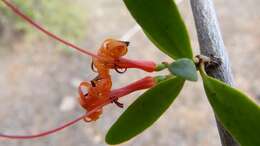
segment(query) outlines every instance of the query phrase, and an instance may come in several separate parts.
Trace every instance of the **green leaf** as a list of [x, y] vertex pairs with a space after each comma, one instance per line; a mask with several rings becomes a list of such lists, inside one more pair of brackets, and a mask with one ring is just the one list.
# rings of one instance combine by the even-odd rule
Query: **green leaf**
[[172, 63], [168, 66], [169, 71], [174, 75], [178, 76], [186, 80], [195, 81], [199, 80], [198, 79], [196, 67], [193, 61], [189, 59], [185, 58], [181, 58], [183, 59], [179, 59]]
[[210, 103], [217, 117], [223, 125], [239, 143], [243, 146], [260, 146], [260, 108], [257, 104], [250, 100], [250, 98], [245, 95], [241, 92], [229, 86], [222, 82], [212, 78], [205, 75], [203, 75], [204, 87]]
[[183, 58], [188, 58], [192, 59], [193, 56], [191, 47], [188, 34], [186, 28], [177, 8], [177, 7], [173, 0], [124, 0], [124, 2], [130, 12], [140, 26], [141, 26], [145, 33], [156, 46], [165, 53], [174, 59]]
[[183, 79], [177, 77], [164, 81], [163, 81], [153, 88], [147, 91], [142, 95], [132, 104], [128, 108], [119, 118], [109, 130], [106, 136], [106, 142], [109, 144], [118, 144], [128, 140], [132, 138], [142, 132], [147, 128], [153, 124], [167, 109], [171, 104], [177, 96], [182, 88], [184, 83]]

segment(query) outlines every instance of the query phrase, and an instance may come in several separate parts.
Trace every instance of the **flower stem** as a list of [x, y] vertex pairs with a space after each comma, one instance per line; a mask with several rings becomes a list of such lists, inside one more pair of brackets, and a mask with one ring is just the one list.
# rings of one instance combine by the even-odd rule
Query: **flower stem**
[[0, 134], [1, 139], [2, 138], [13, 139], [32, 139], [41, 137], [49, 135], [62, 130], [63, 129], [72, 125], [83, 119], [86, 115], [84, 113], [84, 115], [77, 118], [63, 125], [53, 129], [38, 133], [39, 134], [25, 135], [14, 135]]
[[0, 138], [13, 139], [19, 139], [23, 140], [28, 139], [33, 139], [42, 137], [50, 135], [62, 130], [66, 128], [75, 124], [86, 117], [87, 116], [91, 115], [93, 113], [97, 110], [110, 103], [115, 99], [112, 98], [110, 99], [102, 104], [101, 104], [92, 110], [85, 114], [75, 119], [60, 126], [56, 128], [42, 132], [36, 134], [26, 135], [18, 135], [4, 134], [0, 133]]
[[29, 17], [23, 13], [23, 12], [19, 10], [19, 8], [15, 6], [10, 2], [9, 2], [6, 0], [2, 0], [2, 2], [16, 14], [33, 26], [37, 29], [39, 30], [48, 36], [68, 46], [75, 49], [76, 50], [82, 53], [96, 58], [100, 58], [99, 56], [94, 53], [79, 47], [72, 43], [67, 41], [56, 35], [52, 33], [46, 29], [44, 28], [39, 24], [34, 21]]

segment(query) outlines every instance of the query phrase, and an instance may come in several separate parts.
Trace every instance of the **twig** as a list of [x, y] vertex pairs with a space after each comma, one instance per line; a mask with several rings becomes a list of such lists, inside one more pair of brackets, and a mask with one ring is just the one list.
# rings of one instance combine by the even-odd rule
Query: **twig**
[[[201, 54], [207, 56], [213, 56], [221, 59], [222, 64], [216, 68], [206, 68], [206, 70], [207, 74], [218, 79], [223, 81], [228, 84], [233, 85], [234, 85], [233, 78], [231, 71], [227, 54], [225, 50], [224, 42], [223, 41], [219, 27], [218, 22], [214, 8], [214, 6], [212, 0], [190, 0], [194, 18], [196, 26], [198, 38], [199, 41]], [[240, 146], [224, 128], [218, 120], [216, 118], [219, 133], [221, 140], [222, 145], [225, 146]]]

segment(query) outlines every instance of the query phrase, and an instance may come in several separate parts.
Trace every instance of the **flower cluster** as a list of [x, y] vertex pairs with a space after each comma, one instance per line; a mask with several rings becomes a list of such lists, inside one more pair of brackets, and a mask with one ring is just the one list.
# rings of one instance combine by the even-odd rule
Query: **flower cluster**
[[[14, 139], [28, 139], [40, 137], [56, 132], [65, 128], [83, 119], [88, 122], [97, 120], [102, 112], [102, 107], [110, 103], [115, 103], [118, 107], [123, 107], [123, 104], [118, 102], [118, 99], [135, 91], [150, 88], [156, 85], [157, 81], [156, 78], [148, 76], [123, 87], [116, 89], [112, 90], [112, 81], [110, 73], [110, 69], [115, 69], [119, 73], [124, 73], [127, 69], [132, 68], [140, 69], [147, 72], [151, 72], [158, 71], [166, 67], [163, 65], [157, 65], [153, 61], [135, 60], [122, 57], [127, 54], [129, 42], [112, 39], [108, 39], [103, 42], [100, 48], [97, 53], [91, 52], [67, 41], [56, 35], [50, 32], [39, 24], [35, 22], [29, 17], [22, 12], [15, 6], [7, 0], [2, 0], [2, 2], [16, 14], [23, 19], [33, 26], [38, 30], [50, 37], [82, 53], [92, 57], [92, 66], [93, 70], [96, 69], [97, 74], [98, 74], [96, 78], [90, 81], [85, 81], [80, 84], [78, 89], [79, 95], [79, 100], [80, 104], [87, 112], [82, 116], [57, 128], [50, 130], [37, 134], [25, 136], [0, 134], [0, 137]], [[86, 88], [88, 92], [84, 94], [83, 88]], [[124, 71], [120, 70], [124, 69]]]

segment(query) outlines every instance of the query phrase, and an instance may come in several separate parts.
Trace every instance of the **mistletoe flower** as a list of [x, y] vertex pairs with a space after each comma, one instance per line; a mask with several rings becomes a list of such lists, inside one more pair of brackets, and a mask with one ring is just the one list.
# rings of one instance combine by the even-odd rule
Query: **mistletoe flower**
[[27, 135], [12, 135], [4, 134], [0, 133], [0, 137], [4, 138], [13, 139], [32, 139], [41, 137], [49, 135], [55, 133], [68, 127], [84, 119], [94, 113], [98, 110], [102, 108], [110, 103], [112, 103], [116, 100], [131, 93], [139, 90], [148, 89], [153, 87], [158, 83], [163, 80], [167, 79], [167, 77], [166, 76], [162, 76], [152, 77], [148, 76], [132, 83], [121, 88], [112, 90], [109, 97], [104, 100], [101, 100], [97, 102], [97, 106], [83, 115], [77, 118], [58, 127], [53, 129], [44, 131], [37, 134]]
[[[78, 46], [68, 41], [63, 39], [55, 34], [54, 34], [43, 27], [39, 24], [34, 21], [29, 17], [27, 16], [22, 12], [15, 6], [13, 4], [6, 0], [2, 0], [6, 5], [8, 7], [16, 14], [27, 22], [33, 26], [38, 30], [50, 37], [61, 43], [66, 45], [82, 53], [90, 56], [97, 59], [105, 61], [110, 64], [116, 65], [115, 66], [115, 68], [126, 68], [124, 69], [131, 68], [136, 68], [141, 69], [148, 72], [152, 72], [155, 71], [156, 67], [156, 65], [154, 62], [150, 61], [146, 61], [132, 60], [124, 58], [117, 59], [105, 58], [97, 54], [85, 49]], [[128, 46], [128, 44], [130, 43], [126, 42], [126, 46]]]

